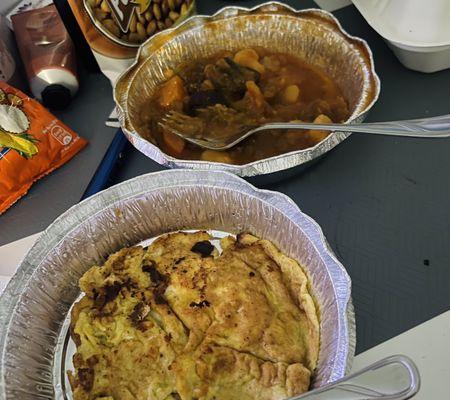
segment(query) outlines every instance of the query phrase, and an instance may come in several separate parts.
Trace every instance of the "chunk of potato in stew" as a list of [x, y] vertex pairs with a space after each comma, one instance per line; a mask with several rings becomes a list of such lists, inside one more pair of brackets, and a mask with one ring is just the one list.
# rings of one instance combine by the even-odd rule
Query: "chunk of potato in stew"
[[170, 71], [169, 77], [165, 83], [161, 84], [154, 94], [142, 107], [138, 124], [141, 134], [161, 148], [166, 153], [177, 158], [193, 159], [238, 164], [242, 164], [313, 146], [326, 138], [329, 133], [325, 131], [311, 130], [305, 132], [274, 130], [253, 135], [231, 149], [222, 152], [205, 150], [185, 141], [172, 133], [163, 131], [158, 123], [168, 111], [176, 110], [192, 117], [192, 125], [186, 128], [195, 137], [222, 137], [235, 134], [241, 126], [274, 122], [300, 121], [321, 123], [345, 121], [349, 115], [348, 105], [336, 83], [321, 70], [308, 64], [296, 57], [282, 53], [274, 53], [262, 48], [253, 48], [238, 51], [234, 53], [224, 51], [210, 58], [191, 61], [180, 66], [176, 72]]

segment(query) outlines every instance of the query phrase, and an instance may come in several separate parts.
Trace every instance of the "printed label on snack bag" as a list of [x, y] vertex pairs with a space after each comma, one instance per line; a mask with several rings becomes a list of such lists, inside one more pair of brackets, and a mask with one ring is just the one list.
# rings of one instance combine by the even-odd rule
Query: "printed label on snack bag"
[[29, 190], [33, 183], [67, 162], [88, 143], [80, 137], [67, 126], [55, 117], [37, 101], [30, 98], [20, 91], [0, 79], [0, 215], [10, 207]]
[[0, 160], [11, 150], [8, 148], [2, 148], [0, 151]]
[[37, 141], [33, 135], [27, 131], [30, 126], [30, 122], [27, 115], [23, 109], [23, 101], [20, 97], [13, 93], [0, 89], [0, 148], [3, 148], [1, 159], [5, 156], [9, 149], [15, 150], [21, 155], [26, 158], [32, 157], [38, 153]]
[[56, 125], [51, 128], [51, 135], [63, 145], [67, 145], [72, 141], [72, 137], [70, 133], [60, 126]]

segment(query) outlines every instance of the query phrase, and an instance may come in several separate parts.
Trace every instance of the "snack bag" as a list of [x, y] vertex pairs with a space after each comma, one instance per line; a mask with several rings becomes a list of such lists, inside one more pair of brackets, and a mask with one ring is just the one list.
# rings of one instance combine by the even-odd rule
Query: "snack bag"
[[26, 193], [33, 183], [68, 161], [88, 143], [81, 138], [55, 117], [37, 101], [30, 98], [20, 91], [10, 86], [5, 81], [0, 81], [0, 214], [2, 213]]
[[[74, 15], [102, 71], [113, 83], [121, 73], [132, 64], [140, 44], [156, 33], [179, 23], [184, 20], [195, 12], [195, 0], [67, 0]], [[56, 0], [60, 2], [64, 0]]]

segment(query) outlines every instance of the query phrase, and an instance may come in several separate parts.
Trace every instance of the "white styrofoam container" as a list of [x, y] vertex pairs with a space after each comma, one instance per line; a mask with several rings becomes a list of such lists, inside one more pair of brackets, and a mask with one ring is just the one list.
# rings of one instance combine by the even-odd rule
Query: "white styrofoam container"
[[355, 6], [375, 31], [379, 33], [387, 42], [402, 64], [411, 69], [423, 72], [435, 72], [443, 69], [450, 68], [450, 0], [409, 0], [405, 1], [393, 0], [352, 0]]

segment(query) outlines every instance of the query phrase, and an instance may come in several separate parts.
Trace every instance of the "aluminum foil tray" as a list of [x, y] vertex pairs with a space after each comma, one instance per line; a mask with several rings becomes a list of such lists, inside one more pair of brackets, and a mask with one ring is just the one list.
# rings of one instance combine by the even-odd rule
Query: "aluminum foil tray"
[[175, 170], [169, 170], [141, 176], [122, 183], [95, 195], [69, 209], [47, 228], [26, 256], [0, 299], [0, 399], [72, 399], [66, 379], [66, 371], [71, 368], [71, 356], [73, 349], [68, 333], [70, 308], [80, 295], [77, 281], [90, 266], [103, 262], [107, 256], [125, 246], [134, 245], [167, 232], [190, 229], [205, 229], [233, 233], [247, 231], [272, 241], [284, 252], [297, 260], [304, 266], [311, 281], [313, 293], [320, 307], [321, 325], [321, 343], [318, 366], [314, 377], [314, 388], [344, 376], [354, 355], [355, 343], [354, 317], [350, 298], [351, 284], [349, 276], [330, 250], [319, 226], [309, 217], [302, 213], [292, 200], [280, 193], [257, 189], [240, 178], [226, 172]]
[[277, 172], [303, 164], [324, 154], [348, 137], [349, 132], [335, 132], [313, 147], [303, 150], [296, 151], [242, 165], [234, 165], [203, 161], [181, 160], [167, 155], [155, 145], [140, 135], [137, 128], [141, 106], [152, 95], [159, 84], [164, 81], [168, 69], [174, 69], [183, 62], [212, 55], [223, 49], [232, 51], [253, 46], [269, 47], [273, 50], [295, 55], [322, 69], [338, 84], [349, 104], [351, 114], [346, 123], [361, 122], [377, 99], [380, 91], [380, 83], [374, 69], [372, 54], [366, 42], [346, 33], [333, 15], [323, 10], [313, 9], [297, 11], [290, 7], [276, 2], [270, 2], [251, 9], [236, 7], [226, 7], [212, 16], [194, 16], [174, 28], [162, 32], [149, 39], [141, 45], [135, 63], [119, 77], [114, 90], [114, 96], [122, 128], [129, 141], [142, 153], [161, 164], [173, 168], [208, 169], [220, 169], [242, 176], [253, 176]]

